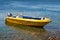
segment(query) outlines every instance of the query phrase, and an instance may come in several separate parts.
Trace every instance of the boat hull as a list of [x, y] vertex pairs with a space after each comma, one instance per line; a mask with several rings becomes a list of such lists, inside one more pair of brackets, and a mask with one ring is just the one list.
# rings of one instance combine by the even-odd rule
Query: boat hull
[[[24, 20], [16, 18], [6, 18], [6, 22], [14, 23], [17, 24], [29, 26], [38, 26], [36, 27], [40, 26], [38, 27], [43, 27], [51, 21], [46, 21], [46, 20], [38, 22], [37, 20], [33, 20], [35, 21], [31, 20], [28, 19], [27, 21], [26, 19]], [[45, 21], [45, 22], [44, 23], [44, 21]]]

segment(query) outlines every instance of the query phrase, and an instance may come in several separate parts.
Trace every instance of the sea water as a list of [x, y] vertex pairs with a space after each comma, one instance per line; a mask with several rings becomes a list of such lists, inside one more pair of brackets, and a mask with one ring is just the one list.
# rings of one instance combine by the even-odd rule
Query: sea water
[[[48, 1], [38, 1], [40, 0], [34, 1], [35, 0], [31, 1], [33, 0], [28, 0], [24, 1], [26, 0], [22, 1], [10, 0], [5, 0], [7, 1], [3, 0], [0, 0], [0, 40], [47, 40], [49, 36], [54, 36], [60, 38], [60, 6], [59, 1], [55, 2], [57, 1], [53, 2], [52, 0], [52, 2]], [[18, 25], [17, 24], [7, 23], [5, 21], [6, 16], [7, 18], [7, 13], [12, 13], [13, 15], [17, 15], [21, 13], [24, 15], [32, 16], [39, 17], [47, 17], [51, 19], [53, 21], [49, 23], [50, 24], [45, 25], [43, 29], [34, 27], [30, 27]]]

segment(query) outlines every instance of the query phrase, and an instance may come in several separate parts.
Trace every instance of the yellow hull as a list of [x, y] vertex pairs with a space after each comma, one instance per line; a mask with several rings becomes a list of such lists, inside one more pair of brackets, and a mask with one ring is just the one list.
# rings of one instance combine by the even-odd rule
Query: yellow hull
[[9, 22], [18, 24], [30, 26], [38, 26], [42, 27], [49, 23], [50, 21], [51, 23], [51, 20], [47, 18], [45, 20], [41, 20], [29, 19], [19, 18], [7, 17], [6, 20], [6, 22]]

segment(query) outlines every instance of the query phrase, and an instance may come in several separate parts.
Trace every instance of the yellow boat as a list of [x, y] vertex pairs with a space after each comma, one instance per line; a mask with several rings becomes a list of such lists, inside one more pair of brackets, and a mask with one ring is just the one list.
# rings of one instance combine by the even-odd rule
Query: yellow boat
[[12, 17], [6, 17], [6, 22], [16, 23], [17, 24], [29, 26], [38, 26], [42, 27], [49, 23], [50, 22], [52, 21], [48, 18], [41, 17], [41, 18], [28, 17], [24, 16], [26, 17], [14, 17], [10, 16]]

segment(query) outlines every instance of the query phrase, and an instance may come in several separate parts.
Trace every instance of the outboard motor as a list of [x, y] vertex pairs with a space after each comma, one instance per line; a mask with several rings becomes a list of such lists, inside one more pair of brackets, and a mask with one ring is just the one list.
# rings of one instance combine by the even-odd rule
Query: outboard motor
[[12, 15], [12, 13], [8, 13], [8, 17], [11, 17]]

